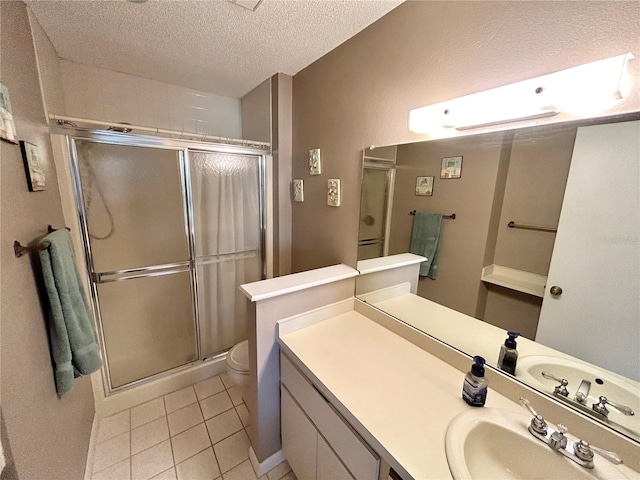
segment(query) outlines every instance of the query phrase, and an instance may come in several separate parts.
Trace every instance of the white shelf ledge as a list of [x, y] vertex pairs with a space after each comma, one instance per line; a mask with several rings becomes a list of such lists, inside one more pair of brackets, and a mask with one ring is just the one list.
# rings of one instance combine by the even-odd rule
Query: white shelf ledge
[[547, 280], [546, 276], [493, 264], [483, 268], [481, 279], [482, 281], [525, 293], [543, 298]]
[[428, 259], [425, 257], [409, 253], [402, 253], [404, 254], [399, 254], [358, 261], [356, 267], [360, 274], [361, 275], [373, 273], [401, 267], [423, 262]]
[[253, 302], [275, 297], [286, 294], [354, 277], [358, 275], [358, 271], [344, 264], [341, 264], [332, 266], [316, 269], [255, 282], [241, 285], [240, 290]]

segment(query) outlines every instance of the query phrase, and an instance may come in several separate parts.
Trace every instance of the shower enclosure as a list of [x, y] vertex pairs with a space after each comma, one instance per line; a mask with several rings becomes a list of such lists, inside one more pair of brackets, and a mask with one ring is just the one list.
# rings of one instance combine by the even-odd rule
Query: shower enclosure
[[395, 173], [395, 165], [381, 164], [364, 161], [362, 176], [360, 214], [357, 260], [365, 260], [387, 255], [389, 247], [388, 243], [390, 224], [390, 211], [393, 192]]
[[238, 289], [238, 285], [264, 278], [264, 174], [266, 151], [250, 148], [100, 132], [87, 132], [68, 137], [75, 197], [82, 234], [93, 308], [104, 357], [103, 377], [107, 394], [114, 392], [224, 353], [236, 343], [246, 338], [246, 303]]

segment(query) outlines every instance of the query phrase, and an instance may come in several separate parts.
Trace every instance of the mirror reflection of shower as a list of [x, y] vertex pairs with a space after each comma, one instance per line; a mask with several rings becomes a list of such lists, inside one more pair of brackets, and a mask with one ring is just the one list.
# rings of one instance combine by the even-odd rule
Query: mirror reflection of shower
[[365, 150], [362, 183], [361, 189], [360, 224], [358, 242], [358, 260], [363, 260], [380, 257], [388, 254], [388, 244], [395, 173], [396, 146]]
[[80, 163], [79, 161], [79, 167], [85, 202], [86, 213], [89, 220], [89, 235], [92, 240], [105, 240], [109, 238], [114, 234], [115, 228], [114, 217], [105, 199], [105, 195], [101, 186], [93, 165], [95, 160], [92, 150], [92, 144], [88, 143], [78, 143]]

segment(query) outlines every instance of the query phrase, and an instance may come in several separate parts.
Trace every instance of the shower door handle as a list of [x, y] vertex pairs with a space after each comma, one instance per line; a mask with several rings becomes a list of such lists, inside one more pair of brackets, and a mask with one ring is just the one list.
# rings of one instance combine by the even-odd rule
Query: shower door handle
[[108, 272], [96, 272], [92, 273], [92, 279], [96, 284], [101, 284], [132, 279], [153, 277], [177, 273], [190, 271], [191, 266], [189, 261], [182, 262], [127, 270], [123, 270]]

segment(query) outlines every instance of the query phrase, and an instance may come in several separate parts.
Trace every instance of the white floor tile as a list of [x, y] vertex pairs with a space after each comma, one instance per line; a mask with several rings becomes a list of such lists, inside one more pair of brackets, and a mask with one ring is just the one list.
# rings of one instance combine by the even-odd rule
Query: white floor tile
[[130, 459], [128, 456], [126, 459], [116, 464], [106, 468], [98, 472], [93, 474], [91, 478], [93, 480], [130, 480]]
[[247, 436], [244, 430], [241, 431], [214, 445], [214, 449], [221, 471], [226, 472], [244, 461], [248, 459], [248, 452], [250, 444]]
[[196, 403], [176, 411], [168, 415], [169, 429], [172, 437], [204, 421], [203, 415], [202, 415], [199, 404]]
[[132, 456], [132, 476], [133, 480], [146, 480], [174, 466], [170, 441], [167, 440], [159, 444]]
[[211, 446], [211, 443], [207, 431], [204, 424], [200, 424], [171, 438], [173, 449], [174, 462], [177, 464]]
[[93, 467], [92, 471], [97, 472], [117, 463], [118, 463], [130, 456], [130, 449], [129, 432], [126, 432], [102, 443], [96, 445], [96, 449], [94, 454]]
[[232, 380], [231, 380], [226, 372], [223, 372], [220, 376], [221, 379], [226, 388], [228, 389], [236, 385], [235, 384]]
[[197, 402], [197, 400], [193, 386], [190, 386], [185, 388], [169, 394], [164, 396], [164, 398], [167, 414], [178, 410], [184, 407]]
[[285, 460], [267, 473], [268, 480], [279, 480], [291, 471], [291, 468], [287, 461]]
[[228, 389], [228, 393], [231, 399], [234, 406], [238, 405], [242, 403], [243, 403], [243, 396], [242, 398], [243, 391], [243, 387], [237, 386], [235, 386]]
[[222, 475], [224, 480], [257, 480], [257, 478], [249, 460], [247, 460]]
[[216, 479], [221, 474], [212, 448], [208, 448], [176, 466], [178, 480], [211, 480]]
[[250, 414], [245, 404], [244, 403], [238, 406], [237, 405], [236, 410], [241, 421], [244, 427], [245, 427], [249, 426], [251, 421], [250, 416]]
[[138, 453], [164, 441], [169, 439], [169, 432], [167, 424], [167, 418], [163, 416], [163, 417], [148, 423], [131, 431], [131, 449], [132, 455]]
[[206, 420], [234, 407], [227, 392], [223, 390], [223, 392], [216, 394], [205, 399], [200, 402], [201, 410]]
[[201, 400], [210, 396], [218, 393], [226, 389], [220, 377], [221, 376], [216, 376], [209, 379], [194, 385], [195, 391], [198, 399]]
[[288, 473], [283, 477], [279, 480], [297, 480], [297, 478], [294, 472], [292, 471], [291, 471]]
[[150, 480], [177, 480], [176, 474], [176, 470], [175, 468], [171, 468], [171, 469], [165, 471], [151, 478], [153, 479]]
[[164, 416], [166, 414], [163, 399], [161, 397], [137, 406], [131, 409], [131, 429], [135, 428]]
[[101, 443], [116, 436], [129, 431], [130, 429], [130, 413], [128, 409], [125, 411], [100, 419], [96, 443]]
[[235, 433], [243, 429], [243, 426], [234, 408], [227, 411], [208, 420], [207, 419], [206, 425], [212, 445], [215, 444]]

